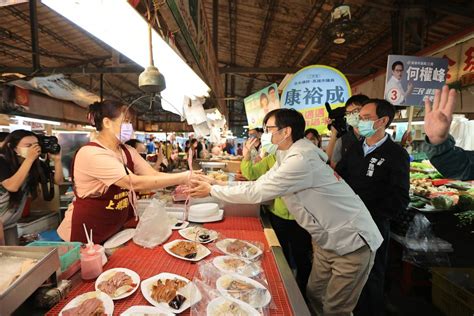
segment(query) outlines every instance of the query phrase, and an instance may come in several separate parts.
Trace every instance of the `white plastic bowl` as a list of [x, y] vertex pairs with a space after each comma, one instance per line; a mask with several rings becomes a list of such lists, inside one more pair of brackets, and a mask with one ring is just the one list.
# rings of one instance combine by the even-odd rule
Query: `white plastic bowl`
[[217, 203], [205, 203], [201, 204], [191, 205], [189, 208], [189, 215], [195, 218], [204, 218], [212, 216], [215, 216], [219, 211], [219, 207]]

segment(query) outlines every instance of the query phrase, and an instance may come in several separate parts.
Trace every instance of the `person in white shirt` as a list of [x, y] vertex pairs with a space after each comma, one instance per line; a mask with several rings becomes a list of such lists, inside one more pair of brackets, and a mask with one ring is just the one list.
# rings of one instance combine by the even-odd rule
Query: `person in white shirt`
[[392, 75], [387, 83], [385, 91], [385, 99], [390, 102], [394, 105], [398, 105], [405, 104], [406, 99], [409, 94], [413, 91], [413, 85], [409, 82], [406, 92], [404, 89], [401, 82], [402, 77], [404, 69], [404, 65], [401, 61], [397, 61], [392, 64]]
[[194, 197], [204, 197], [210, 195], [218, 199], [232, 203], [253, 204], [271, 200], [277, 197], [282, 197], [289, 210], [299, 225], [309, 232], [312, 238], [314, 251], [313, 265], [307, 288], [307, 295], [310, 307], [315, 314], [322, 315], [351, 315], [372, 267], [376, 251], [382, 243], [383, 239], [369, 212], [362, 201], [342, 178], [338, 176], [327, 164], [327, 155], [304, 137], [305, 123], [303, 115], [293, 109], [284, 108], [269, 112], [264, 119], [265, 132], [262, 136], [262, 145], [272, 152], [276, 152], [277, 160], [273, 167], [256, 181], [238, 182], [232, 186], [211, 185], [211, 183], [200, 181], [193, 181], [189, 193]]

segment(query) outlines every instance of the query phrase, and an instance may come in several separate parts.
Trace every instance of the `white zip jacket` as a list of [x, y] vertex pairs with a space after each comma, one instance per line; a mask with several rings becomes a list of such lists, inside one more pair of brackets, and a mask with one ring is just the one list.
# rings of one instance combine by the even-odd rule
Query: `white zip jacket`
[[339, 255], [344, 255], [352, 252], [367, 244], [374, 253], [381, 244], [383, 239], [369, 212], [362, 201], [353, 191], [346, 182], [342, 179], [326, 164], [327, 155], [308, 140], [302, 139], [294, 143], [289, 150], [277, 153], [277, 161], [271, 170], [254, 182], [240, 182], [232, 186], [212, 186], [211, 195], [216, 198], [231, 203], [240, 203], [244, 204], [259, 203], [279, 197], [283, 197], [289, 211], [298, 223], [311, 234], [313, 240], [323, 249], [334, 252]]

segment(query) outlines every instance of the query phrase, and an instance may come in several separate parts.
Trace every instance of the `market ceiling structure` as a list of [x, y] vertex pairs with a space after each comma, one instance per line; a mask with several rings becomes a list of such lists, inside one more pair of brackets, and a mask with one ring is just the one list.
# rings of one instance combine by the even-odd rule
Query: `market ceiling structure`
[[[217, 89], [210, 84], [214, 91], [208, 106], [223, 104], [227, 107], [231, 127], [246, 125], [243, 98], [274, 82], [279, 83], [287, 73], [292, 73], [307, 65], [322, 64], [333, 66], [345, 73], [351, 84], [385, 68], [387, 55], [393, 53], [415, 54], [427, 47], [435, 45], [456, 34], [474, 31], [474, 2], [470, 0], [434, 1], [355, 0], [337, 1], [299, 0], [246, 0], [162, 1], [128, 0], [145, 17], [147, 4], [159, 6], [160, 33], [174, 41], [177, 48], [187, 61], [206, 82], [219, 82], [222, 86]], [[62, 73], [68, 74], [75, 83], [97, 94], [103, 91], [104, 97], [113, 97], [129, 102], [144, 94], [137, 87], [138, 76], [142, 68], [97, 39], [77, 27], [38, 1], [36, 19], [30, 19], [30, 15], [35, 14], [28, 2], [0, 7], [0, 74], [10, 72], [21, 72], [29, 76]], [[349, 5], [357, 34], [352, 40], [349, 33], [346, 43], [336, 44], [331, 36], [331, 11], [342, 5]], [[203, 47], [213, 51], [205, 54], [206, 62], [216, 63], [220, 78], [213, 78], [203, 66]], [[153, 116], [153, 121], [169, 121], [180, 119], [163, 111]], [[187, 23], [186, 13], [195, 19], [197, 43], [192, 43], [192, 31]], [[148, 106], [147, 102], [138, 102], [138, 108], [145, 111]], [[206, 32], [212, 36], [203, 36]]]

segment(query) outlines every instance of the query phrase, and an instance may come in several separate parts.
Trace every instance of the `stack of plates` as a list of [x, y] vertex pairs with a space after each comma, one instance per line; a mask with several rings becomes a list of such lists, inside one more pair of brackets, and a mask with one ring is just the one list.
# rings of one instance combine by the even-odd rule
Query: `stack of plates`
[[205, 203], [201, 204], [191, 205], [189, 208], [188, 221], [200, 223], [211, 222], [222, 220], [224, 212], [223, 210], [219, 208], [218, 204], [214, 203]]

